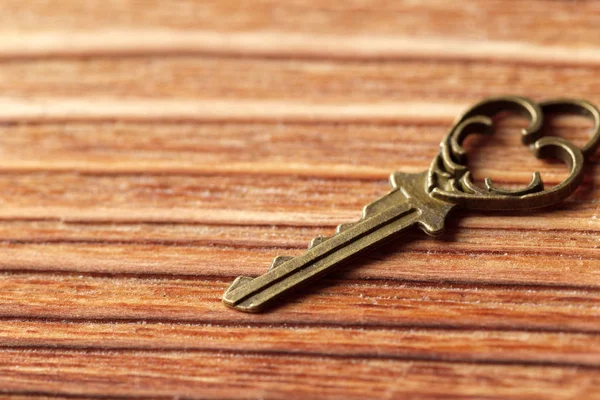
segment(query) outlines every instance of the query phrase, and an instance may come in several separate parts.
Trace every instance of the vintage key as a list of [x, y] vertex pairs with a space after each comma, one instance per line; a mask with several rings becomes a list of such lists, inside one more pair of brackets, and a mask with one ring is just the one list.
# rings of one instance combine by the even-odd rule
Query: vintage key
[[[441, 146], [428, 171], [416, 174], [393, 173], [390, 178], [392, 191], [364, 208], [362, 217], [358, 222], [340, 225], [333, 237], [315, 237], [305, 253], [296, 257], [277, 256], [266, 273], [256, 278], [238, 277], [223, 294], [223, 303], [240, 311], [253, 312], [259, 311], [278, 297], [331, 271], [345, 262], [392, 239], [409, 228], [417, 225], [428, 235], [437, 235], [443, 232], [445, 219], [450, 211], [458, 207], [485, 210], [509, 210], [539, 208], [560, 202], [574, 191], [582, 179], [584, 158], [595, 151], [600, 141], [600, 114], [592, 104], [582, 100], [559, 99], [538, 104], [526, 98], [509, 96], [488, 99], [478, 103], [457, 119]], [[475, 185], [466, 166], [466, 155], [461, 145], [466, 136], [472, 133], [492, 133], [492, 117], [502, 111], [511, 111], [527, 116], [530, 120], [528, 128], [523, 130], [522, 142], [529, 145], [536, 156], [540, 158], [552, 157], [562, 159], [570, 168], [569, 176], [560, 184], [545, 191], [539, 172], [534, 172], [532, 182], [525, 188], [513, 191], [495, 188], [488, 177], [485, 182], [485, 189]], [[543, 112], [564, 112], [581, 114], [592, 118], [595, 123], [591, 140], [581, 149], [566, 139], [555, 137], [543, 137]]]

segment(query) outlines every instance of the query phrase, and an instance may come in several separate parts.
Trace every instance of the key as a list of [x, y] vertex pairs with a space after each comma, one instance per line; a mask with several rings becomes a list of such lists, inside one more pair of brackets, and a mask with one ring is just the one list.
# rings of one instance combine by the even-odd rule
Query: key
[[[542, 137], [543, 111], [579, 113], [593, 118], [595, 122], [592, 138], [584, 148], [587, 154], [591, 154], [597, 147], [600, 140], [600, 117], [596, 108], [591, 104], [581, 100], [560, 99], [539, 104], [525, 98], [508, 96], [485, 100], [475, 105], [457, 120], [440, 146], [440, 151], [427, 171], [415, 174], [396, 172], [391, 175], [390, 180], [393, 190], [363, 209], [362, 218], [357, 222], [339, 225], [334, 236], [313, 238], [306, 253], [295, 257], [277, 256], [265, 274], [255, 278], [243, 276], [236, 278], [225, 292], [222, 299], [225, 305], [246, 312], [258, 312], [285, 294], [322, 276], [347, 263], [356, 257], [393, 239], [411, 227], [418, 226], [426, 233], [433, 236], [441, 234], [448, 214], [457, 207], [488, 210], [527, 209], [544, 207], [561, 201], [573, 192], [582, 179], [584, 156], [580, 149], [566, 139], [554, 137]], [[545, 191], [539, 173], [534, 173], [531, 183], [525, 188], [513, 191], [495, 188], [491, 180], [486, 178], [484, 189], [476, 186], [466, 165], [466, 154], [461, 144], [470, 133], [492, 133], [493, 124], [490, 117], [502, 111], [512, 111], [528, 116], [530, 120], [528, 128], [523, 131], [522, 142], [530, 145], [535, 155], [540, 158], [553, 157], [561, 158], [570, 168], [569, 176], [560, 184]]]

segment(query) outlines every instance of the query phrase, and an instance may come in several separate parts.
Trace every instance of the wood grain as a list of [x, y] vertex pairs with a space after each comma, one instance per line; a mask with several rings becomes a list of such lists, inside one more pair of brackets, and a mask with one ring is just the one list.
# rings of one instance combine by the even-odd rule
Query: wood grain
[[326, 1], [294, 1], [282, 4], [273, 0], [247, 3], [234, 1], [210, 2], [177, 1], [173, 6], [157, 1], [139, 3], [134, 0], [105, 4], [96, 0], [83, 5], [75, 1], [68, 1], [58, 4], [36, 1], [26, 4], [13, 0], [6, 2], [6, 16], [1, 20], [5, 30], [19, 35], [10, 35], [2, 40], [4, 53], [10, 57], [21, 57], [156, 53], [169, 54], [191, 53], [229, 55], [256, 55], [276, 57], [331, 57], [368, 59], [381, 58], [474, 59], [545, 63], [581, 63], [597, 65], [597, 25], [593, 22], [599, 11], [597, 5], [589, 1], [575, 3], [560, 2], [549, 7], [546, 0], [539, 0], [517, 7], [509, 2], [479, 0], [467, 6], [459, 6], [443, 1], [428, 1], [420, 5], [411, 1], [388, 2], [382, 1], [356, 1], [343, 6], [332, 6]]
[[[292, 296], [289, 302], [270, 313], [255, 315], [239, 314], [222, 307], [219, 296], [227, 286], [229, 279], [173, 279], [154, 277], [149, 279], [58, 275], [5, 274], [0, 281], [2, 288], [0, 316], [10, 318], [20, 316], [30, 318], [105, 319], [112, 320], [145, 318], [149, 320], [217, 322], [221, 323], [233, 320], [237, 322], [322, 323], [342, 325], [401, 325], [459, 327], [505, 328], [565, 331], [596, 331], [599, 316], [597, 311], [598, 291], [589, 289], [561, 289], [537, 287], [503, 287], [448, 284], [426, 284], [383, 281], [325, 281], [305, 291], [307, 295]], [[29, 293], [36, 293], [35, 299], [30, 298]]]
[[[253, 324], [249, 326], [240, 325], [134, 321], [114, 321], [110, 324], [78, 320], [60, 321], [33, 319], [7, 320], [0, 332], [0, 343], [5, 347], [72, 350], [77, 349], [132, 349], [160, 351], [203, 351], [228, 349], [242, 353], [281, 353], [318, 356], [359, 357], [436, 360], [444, 362], [513, 363], [537, 365], [573, 365], [589, 367], [596, 367], [600, 346], [597, 335], [584, 333], [528, 332], [505, 330], [451, 330], [393, 327], [339, 327], [331, 325], [296, 325], [291, 330], [288, 324]], [[205, 339], [201, 342], [197, 341], [198, 336]]]
[[[389, 191], [388, 176], [393, 171], [419, 172], [427, 168], [455, 115], [485, 96], [513, 93], [535, 98], [581, 97], [600, 104], [598, 2], [477, 0], [466, 3], [362, 0], [338, 3], [319, 0], [271, 1], [91, 1], [1, 0], [0, 19], [0, 395], [10, 398], [327, 398], [594, 399], [600, 392], [600, 271], [597, 155], [593, 158], [580, 189], [563, 204], [548, 210], [518, 213], [457, 213], [440, 239], [425, 238], [418, 230], [290, 297], [288, 302], [263, 314], [247, 315], [223, 307], [219, 297], [235, 276], [263, 274], [275, 255], [300, 255], [312, 237], [332, 234], [336, 225], [358, 219], [362, 207]], [[500, 120], [495, 137], [469, 139], [469, 164], [479, 182], [488, 175], [503, 187], [526, 185], [536, 169], [548, 184], [557, 184], [566, 175], [562, 164], [534, 159], [517, 137], [524, 120]], [[579, 117], [553, 118], [552, 132], [582, 145], [592, 124]]]
[[[299, 397], [353, 398], [418, 396], [424, 398], [438, 398], [448, 393], [459, 393], [467, 397], [511, 398], [524, 399], [537, 395], [540, 383], [553, 390], [555, 398], [571, 398], [575, 396], [593, 396], [598, 387], [598, 371], [578, 368], [528, 367], [494, 365], [442, 364], [430, 362], [402, 361], [387, 359], [363, 359], [359, 361], [344, 358], [304, 357], [281, 355], [250, 355], [198, 352], [166, 352], [158, 353], [139, 351], [122, 352], [118, 351], [58, 351], [36, 350], [31, 351], [7, 350], [0, 353], [2, 363], [0, 381], [13, 393], [27, 393], [30, 387], [43, 382], [48, 392], [60, 394], [67, 384], [76, 395], [88, 395], [107, 391], [120, 396], [153, 396], [170, 397], [174, 393], [183, 396], [198, 396], [198, 392], [207, 397], [227, 397], [233, 390], [245, 397], [280, 397], [290, 392]], [[6, 364], [16, 359], [22, 362], [23, 367], [14, 369]], [[488, 392], [490, 383], [499, 388], [492, 394]]]

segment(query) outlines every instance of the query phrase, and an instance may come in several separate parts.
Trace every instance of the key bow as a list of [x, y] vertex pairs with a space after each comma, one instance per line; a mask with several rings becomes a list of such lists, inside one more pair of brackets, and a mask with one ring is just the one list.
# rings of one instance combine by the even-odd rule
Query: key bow
[[[431, 164], [427, 179], [427, 190], [433, 197], [456, 204], [465, 208], [485, 210], [510, 210], [529, 209], [545, 207], [562, 201], [574, 192], [583, 178], [583, 169], [584, 159], [594, 153], [600, 143], [600, 113], [594, 105], [584, 100], [568, 99], [559, 99], [547, 101], [538, 104], [528, 98], [513, 96], [506, 96], [487, 99], [475, 105], [457, 119], [445, 139], [441, 142], [440, 151]], [[522, 131], [521, 141], [530, 148], [537, 158], [559, 158], [569, 166], [569, 174], [561, 183], [549, 189], [545, 188], [539, 172], [534, 172], [530, 184], [525, 188], [514, 190], [496, 188], [490, 178], [485, 178], [485, 188], [481, 188], [474, 183], [466, 162], [466, 152], [462, 147], [462, 143], [468, 135], [475, 133], [491, 134], [493, 130], [492, 117], [504, 111], [510, 111], [529, 117], [529, 126]], [[583, 115], [594, 120], [591, 138], [581, 149], [567, 139], [554, 136], [543, 136], [544, 128], [544, 116], [548, 113], [566, 113]], [[397, 186], [402, 175], [393, 174], [392, 185]]]

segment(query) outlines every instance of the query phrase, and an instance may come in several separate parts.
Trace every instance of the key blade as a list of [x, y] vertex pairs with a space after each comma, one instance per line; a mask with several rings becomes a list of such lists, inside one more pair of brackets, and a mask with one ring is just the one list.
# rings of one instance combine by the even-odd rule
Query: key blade
[[[346, 261], [368, 249], [375, 244], [380, 244], [382, 235], [390, 239], [395, 232], [399, 232], [414, 224], [418, 219], [421, 212], [408, 205], [400, 205], [397, 210], [390, 210], [390, 214], [394, 213], [395, 221], [391, 223], [390, 218], [382, 222], [384, 216], [361, 222], [361, 226], [354, 226], [343, 231], [305, 253], [254, 279], [240, 286], [237, 280], [233, 282], [237, 286], [223, 295], [223, 302], [227, 305], [242, 311], [253, 312], [260, 311], [266, 304], [293, 288], [311, 281], [330, 271], [331, 267]], [[364, 229], [363, 223], [368, 223], [371, 227], [367, 233], [360, 232]], [[355, 235], [352, 246], [348, 245], [348, 239]]]
[[[364, 208], [362, 219], [355, 223], [339, 225], [337, 234], [331, 237], [319, 240], [302, 255], [290, 259], [282, 258], [279, 263], [276, 259], [268, 272], [254, 279], [246, 277], [237, 278], [223, 296], [223, 302], [228, 306], [244, 312], [257, 312], [270, 302], [293, 288], [311, 281], [329, 272], [341, 263], [391, 239], [397, 234], [418, 223], [431, 234], [441, 231], [445, 216], [452, 206], [429, 197], [425, 191], [424, 174], [414, 174], [405, 176], [404, 185]], [[439, 203], [433, 211], [427, 204], [432, 205], [431, 202]]]

